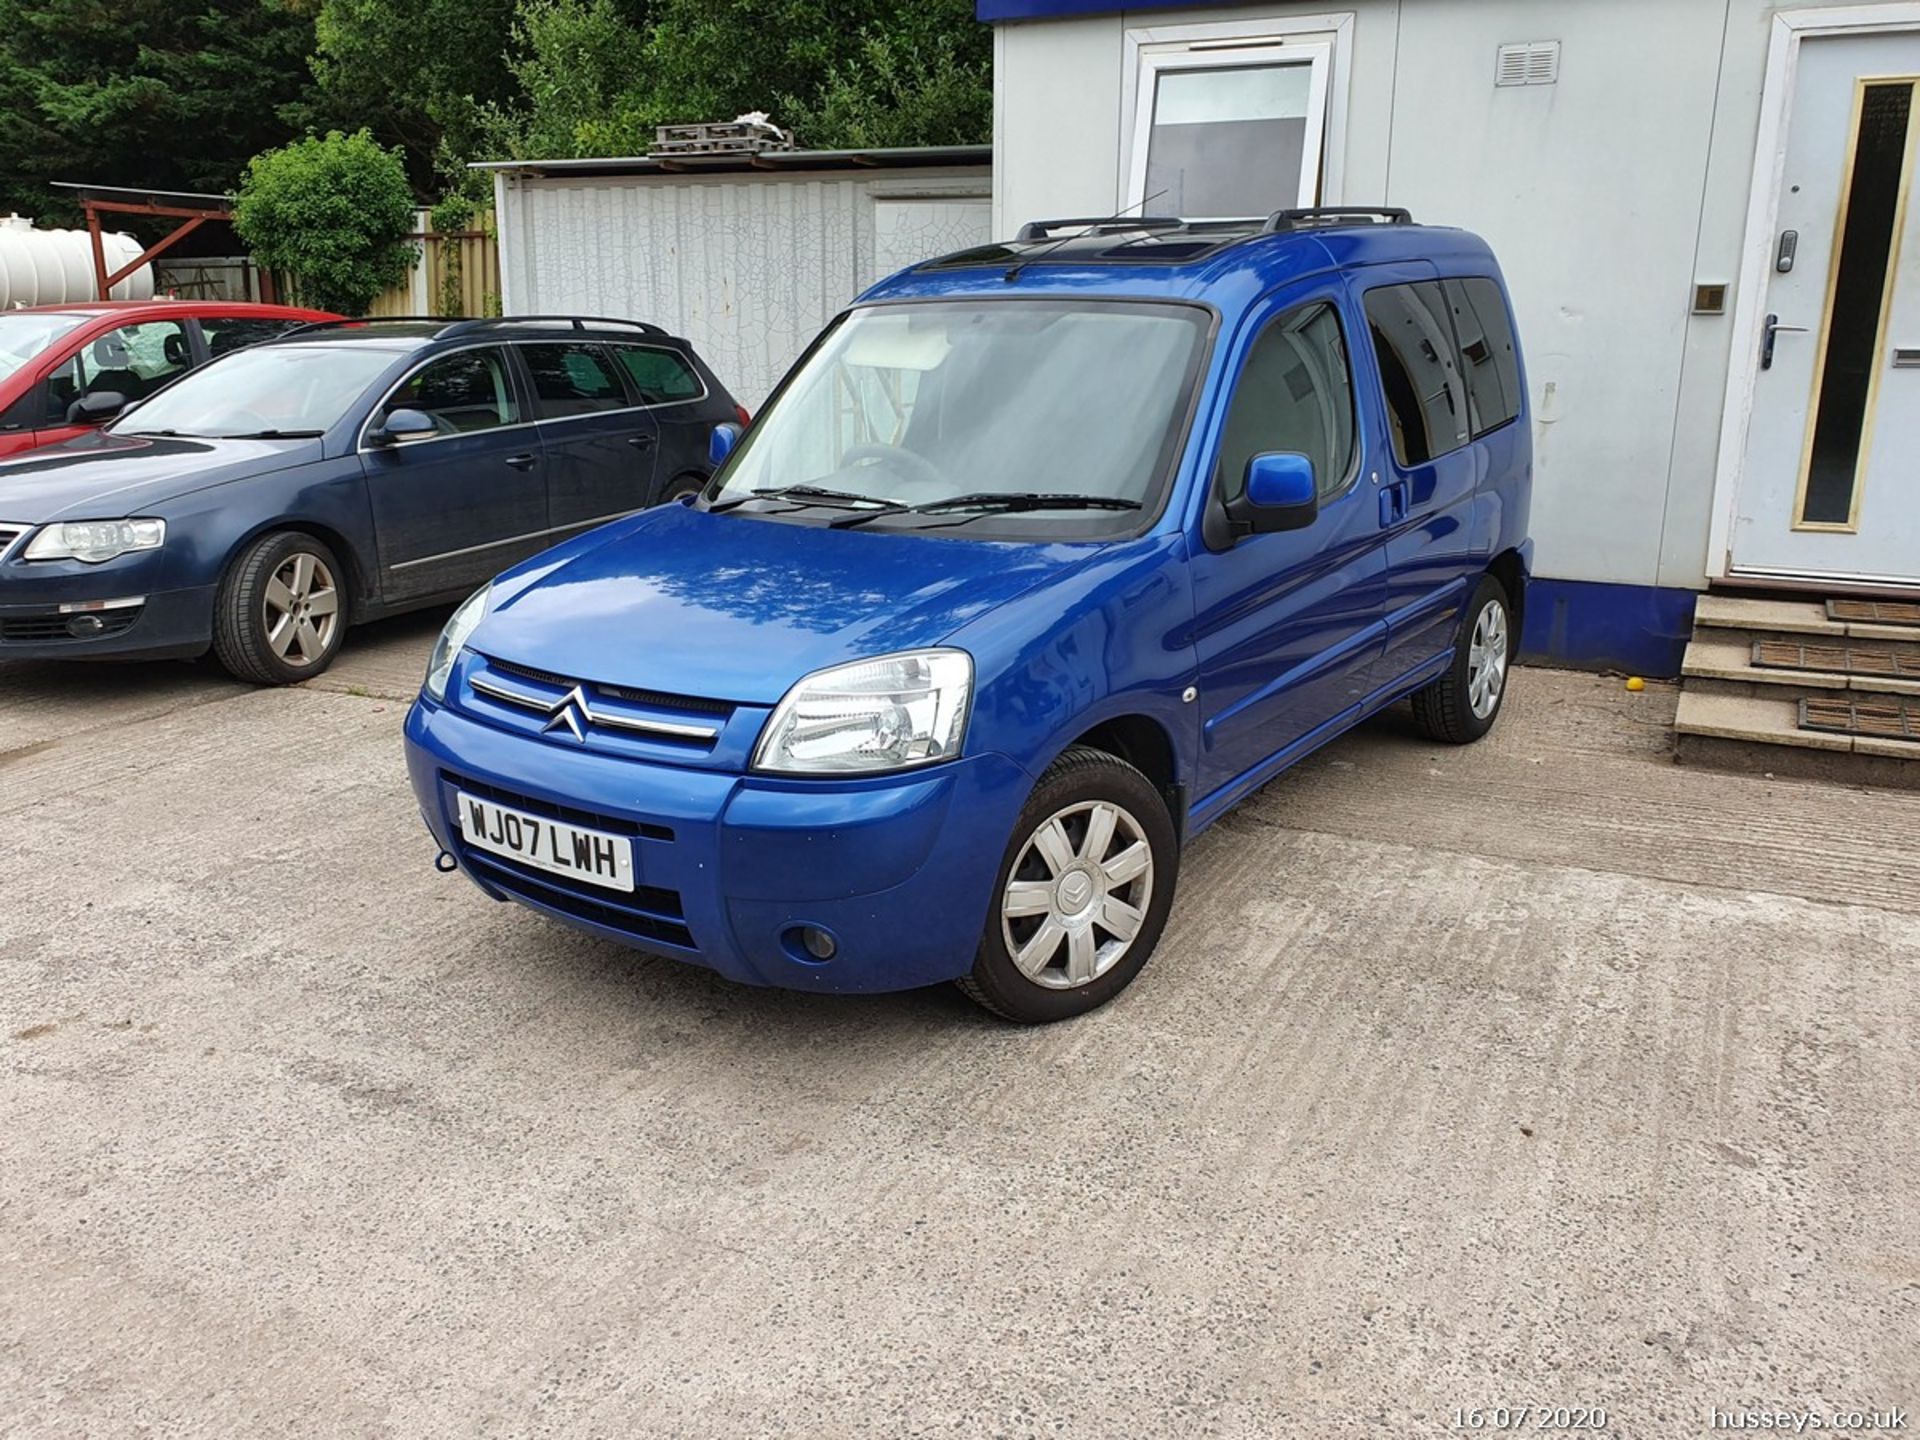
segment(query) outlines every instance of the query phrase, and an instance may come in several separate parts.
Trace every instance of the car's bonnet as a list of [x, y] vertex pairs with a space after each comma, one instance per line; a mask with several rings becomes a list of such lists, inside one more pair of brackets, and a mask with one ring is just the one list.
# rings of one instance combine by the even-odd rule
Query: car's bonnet
[[872, 530], [838, 531], [667, 505], [598, 533], [591, 544], [573, 543], [557, 562], [546, 556], [527, 563], [541, 578], [522, 589], [503, 581], [500, 598], [469, 643], [482, 654], [574, 678], [740, 703], [773, 704], [803, 674], [845, 661], [940, 643], [967, 622], [1091, 558], [1100, 547], [963, 541]]
[[0, 520], [35, 523], [64, 519], [100, 519], [145, 514], [164, 500], [225, 481], [304, 463], [320, 455], [320, 441], [220, 440], [156, 437], [127, 437], [100, 432], [0, 463]]

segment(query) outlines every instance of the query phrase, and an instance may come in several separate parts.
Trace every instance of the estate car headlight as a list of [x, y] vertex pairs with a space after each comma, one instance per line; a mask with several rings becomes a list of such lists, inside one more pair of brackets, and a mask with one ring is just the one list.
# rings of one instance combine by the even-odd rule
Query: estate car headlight
[[432, 650], [424, 683], [425, 692], [436, 701], [443, 701], [453, 666], [466, 642], [487, 612], [491, 600], [492, 582], [488, 582], [461, 604], [449, 618]]
[[44, 526], [29, 544], [22, 557], [27, 561], [69, 559], [90, 563], [102, 563], [129, 553], [160, 548], [165, 543], [166, 521], [156, 518], [58, 522]]
[[957, 649], [926, 649], [878, 657], [821, 670], [803, 678], [781, 699], [756, 748], [753, 765], [759, 771], [810, 774], [842, 774], [891, 770], [948, 760], [959, 753], [971, 705], [973, 681], [972, 657]]

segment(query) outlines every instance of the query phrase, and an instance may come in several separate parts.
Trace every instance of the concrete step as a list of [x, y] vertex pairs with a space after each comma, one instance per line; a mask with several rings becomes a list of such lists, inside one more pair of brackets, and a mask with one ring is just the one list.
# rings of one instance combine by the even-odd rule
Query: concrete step
[[1739, 632], [1761, 637], [1795, 635], [1824, 637], [1835, 640], [1848, 638], [1920, 644], [1920, 627], [1829, 620], [1822, 600], [1785, 600], [1757, 599], [1710, 593], [1698, 597], [1694, 620], [1696, 631]]
[[1690, 678], [1678, 704], [1675, 721], [1676, 755], [1681, 762], [1822, 779], [1920, 789], [1920, 743], [1799, 729], [1799, 695], [1777, 686], [1754, 684], [1753, 693], [1703, 691]]
[[[1771, 694], [1845, 690], [1882, 694], [1920, 695], [1920, 680], [1814, 669], [1790, 669], [1753, 663], [1753, 640], [1782, 638], [1779, 634], [1753, 635], [1728, 629], [1698, 628], [1684, 655], [1682, 671], [1689, 692], [1758, 696]], [[1791, 635], [1792, 639], [1813, 640], [1811, 633]], [[1858, 644], [1876, 644], [1884, 647], [1884, 642], [1854, 641]], [[1845, 643], [1848, 637], [1840, 636], [1837, 643]]]

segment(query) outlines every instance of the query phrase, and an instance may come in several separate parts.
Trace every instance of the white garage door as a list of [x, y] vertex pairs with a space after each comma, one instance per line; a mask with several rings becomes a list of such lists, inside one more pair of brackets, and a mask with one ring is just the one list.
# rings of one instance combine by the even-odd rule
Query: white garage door
[[878, 280], [921, 260], [991, 242], [991, 198], [984, 195], [975, 197], [875, 198], [875, 274], [871, 279]]

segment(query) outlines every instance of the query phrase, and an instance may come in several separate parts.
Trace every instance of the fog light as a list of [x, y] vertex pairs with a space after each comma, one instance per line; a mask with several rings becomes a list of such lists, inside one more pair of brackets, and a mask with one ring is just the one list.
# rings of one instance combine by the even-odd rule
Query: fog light
[[67, 621], [66, 628], [71, 637], [83, 639], [96, 636], [103, 631], [105, 621], [97, 614], [82, 614], [74, 616]]
[[838, 943], [832, 933], [818, 926], [805, 925], [790, 928], [783, 933], [782, 940], [789, 954], [799, 960], [822, 963], [832, 960], [837, 953]]

